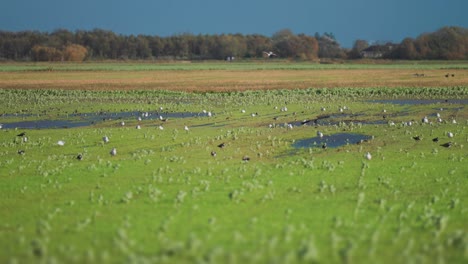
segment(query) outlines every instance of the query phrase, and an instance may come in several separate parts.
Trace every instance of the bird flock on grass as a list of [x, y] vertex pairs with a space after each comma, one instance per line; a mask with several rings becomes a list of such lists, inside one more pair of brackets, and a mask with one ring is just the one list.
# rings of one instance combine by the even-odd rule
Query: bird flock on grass
[[[433, 124], [427, 115], [420, 119], [421, 121], [420, 125], [433, 125]], [[28, 137], [26, 136], [26, 132], [22, 132], [16, 135], [21, 138], [21, 142], [25, 144], [28, 142]], [[450, 148], [455, 144], [451, 141], [449, 141], [438, 145], [445, 148]], [[412, 126], [419, 123], [412, 120], [411, 121], [401, 122], [402, 126]], [[416, 135], [412, 137], [414, 141], [425, 141], [422, 135]], [[437, 112], [435, 115], [437, 123], [442, 123], [443, 121], [441, 115]], [[112, 156], [117, 156], [117, 148], [113, 147], [108, 153]], [[455, 136], [453, 132], [449, 131], [444, 133], [447, 138], [451, 139]], [[339, 113], [343, 114], [345, 110], [349, 109], [345, 106], [339, 106], [338, 109]], [[139, 123], [143, 117], [148, 117], [149, 113], [146, 112], [141, 114], [137, 119]], [[105, 135], [102, 139], [103, 144], [108, 144], [110, 141], [109, 137]], [[319, 130], [315, 132], [318, 138], [324, 138], [324, 133]], [[224, 149], [227, 145], [224, 141], [216, 146], [220, 149]], [[370, 152], [368, 152], [364, 155], [364, 159], [371, 160], [372, 156]], [[59, 146], [65, 146], [65, 140], [58, 140], [56, 144]], [[212, 117], [211, 111], [203, 110], [202, 112], [208, 117]], [[285, 123], [285, 127], [288, 129], [293, 129], [293, 123]], [[441, 137], [433, 137], [431, 142], [439, 143]], [[246, 162], [251, 160], [249, 156], [243, 155], [242, 161]], [[306, 119], [299, 123], [305, 125], [313, 120]], [[76, 160], [83, 160], [83, 154], [81, 153], [76, 156]], [[321, 148], [325, 150], [328, 147], [326, 142], [321, 143]], [[218, 152], [212, 150], [210, 153], [212, 157], [216, 157]], [[18, 150], [18, 154], [23, 155], [27, 152], [23, 149]], [[288, 108], [284, 106], [278, 111], [283, 112], [287, 112]], [[163, 122], [167, 122], [167, 119], [160, 115], [159, 120]], [[184, 125], [182, 130], [189, 132], [190, 130], [188, 126]], [[395, 126], [394, 121], [388, 121], [389, 126]], [[156, 127], [161, 130], [165, 130], [162, 124]], [[125, 121], [119, 121], [120, 126], [125, 126]], [[325, 112], [327, 109], [322, 106], [319, 111]], [[387, 109], [383, 109], [384, 118], [386, 118]], [[453, 124], [457, 124], [456, 120], [452, 117], [451, 122]], [[135, 129], [141, 129], [141, 125], [137, 124]], [[241, 113], [246, 114], [246, 109], [241, 109]], [[250, 115], [254, 117], [258, 115], [257, 112]], [[271, 124], [268, 126], [271, 128], [276, 127]], [[0, 124], [0, 129], [3, 129], [3, 124]], [[279, 109], [276, 105], [273, 109]], [[271, 56], [276, 56], [272, 52]], [[295, 111], [292, 115], [296, 115]], [[274, 117], [275, 121], [278, 117]]]

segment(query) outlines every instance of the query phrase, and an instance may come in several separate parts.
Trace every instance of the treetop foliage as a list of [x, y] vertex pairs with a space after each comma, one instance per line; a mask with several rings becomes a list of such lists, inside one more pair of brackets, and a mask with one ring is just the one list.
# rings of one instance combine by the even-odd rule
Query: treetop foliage
[[[22, 31], [18, 32], [0, 31], [0, 60], [32, 61], [75, 61], [107, 59], [115, 60], [120, 59], [161, 59], [200, 60], [251, 59], [266, 58], [264, 52], [272, 51], [280, 58], [307, 60], [314, 60], [318, 58], [355, 59], [362, 57], [362, 51], [370, 46], [366, 40], [356, 40], [353, 48], [348, 50], [341, 47], [333, 33], [316, 34], [312, 36], [304, 34], [295, 34], [289, 29], [281, 30], [269, 37], [258, 34], [219, 34], [209, 35], [203, 34], [195, 35], [186, 33], [165, 37], [145, 35], [122, 35], [103, 29], [69, 31], [65, 29], [58, 29], [50, 33], [35, 31]], [[422, 34], [415, 39], [407, 38], [398, 44], [394, 44], [395, 48], [384, 54], [382, 58], [399, 59], [468, 59], [468, 29], [459, 27], [444, 27], [435, 32]]]

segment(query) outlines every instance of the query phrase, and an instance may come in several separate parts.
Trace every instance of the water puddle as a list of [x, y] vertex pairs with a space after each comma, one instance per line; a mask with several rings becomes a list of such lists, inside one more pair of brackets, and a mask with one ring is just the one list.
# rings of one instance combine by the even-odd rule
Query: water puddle
[[58, 128], [71, 128], [76, 127], [89, 126], [93, 124], [93, 122], [86, 121], [82, 122], [76, 122], [64, 120], [37, 120], [33, 121], [23, 121], [8, 123], [3, 123], [2, 129], [16, 129], [14, 128], [22, 129], [37, 129]]
[[[135, 111], [131, 112], [109, 112], [87, 113], [75, 113], [58, 117], [57, 120], [26, 120], [15, 122], [0, 122], [3, 124], [2, 128], [7, 129], [13, 129], [17, 128], [24, 129], [36, 129], [59, 128], [70, 128], [88, 126], [101, 122], [113, 120], [159, 120], [164, 121], [172, 119], [202, 117], [206, 117], [210, 114], [202, 112], [198, 113], [194, 112], [166, 112], [162, 113], [156, 112], [146, 112]], [[4, 117], [8, 117], [6, 114]], [[15, 115], [16, 118], [19, 115]]]
[[325, 144], [327, 148], [335, 148], [343, 146], [350, 144], [355, 144], [359, 143], [363, 141], [369, 140], [373, 137], [366, 135], [361, 134], [343, 133], [337, 133], [339, 134], [325, 135], [322, 137], [316, 137], [297, 140], [293, 143], [293, 147], [297, 149], [302, 148], [310, 148], [317, 147], [322, 148]]
[[277, 126], [282, 127], [287, 127], [290, 123], [293, 127], [304, 126], [330, 126], [344, 124], [350, 124], [350, 123], [366, 125], [385, 124], [388, 122], [382, 119], [376, 120], [368, 120], [364, 119], [366, 114], [357, 113], [359, 114], [350, 114], [338, 113], [340, 114], [321, 115], [314, 119], [309, 119], [301, 121], [294, 121], [286, 123], [280, 124]]

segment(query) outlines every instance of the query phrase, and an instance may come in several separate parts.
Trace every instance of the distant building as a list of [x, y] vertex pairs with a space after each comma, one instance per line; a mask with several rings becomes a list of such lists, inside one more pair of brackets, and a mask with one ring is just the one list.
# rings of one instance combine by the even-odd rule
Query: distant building
[[397, 45], [390, 43], [386, 43], [388, 44], [380, 45], [373, 45], [361, 51], [360, 53], [363, 58], [381, 58], [386, 54], [389, 52], [391, 52], [396, 46]]

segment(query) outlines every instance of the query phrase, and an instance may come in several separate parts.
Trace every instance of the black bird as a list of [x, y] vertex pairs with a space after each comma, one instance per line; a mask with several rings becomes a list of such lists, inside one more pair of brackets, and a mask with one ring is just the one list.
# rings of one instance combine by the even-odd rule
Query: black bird
[[437, 137], [435, 138], [433, 138], [432, 141], [434, 142], [438, 142], [439, 140], [439, 138]]
[[322, 144], [322, 149], [326, 149], [327, 148], [327, 144], [325, 143]]
[[449, 76], [448, 72], [445, 76], [447, 79]]
[[455, 74], [451, 74], [452, 77], [455, 77]]
[[241, 159], [244, 161], [250, 161], [250, 157], [246, 156], [245, 156]]
[[224, 148], [225, 147], [225, 143], [222, 143], [217, 146], [220, 148]]
[[82, 154], [78, 154], [76, 158], [79, 160], [82, 160], [83, 157]]
[[25, 151], [23, 150], [18, 150], [18, 154], [23, 155], [25, 154]]
[[448, 148], [452, 146], [452, 142], [448, 142], [440, 145], [441, 146]]
[[26, 134], [27, 133], [23, 132], [17, 135], [18, 137], [22, 137], [26, 135]]
[[415, 137], [412, 138], [417, 141], [421, 140], [420, 136], [417, 136]]

